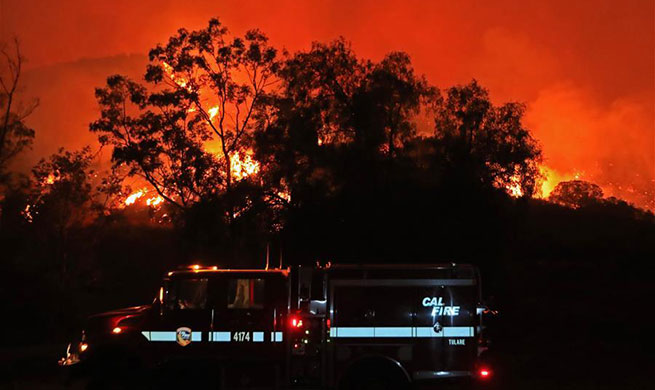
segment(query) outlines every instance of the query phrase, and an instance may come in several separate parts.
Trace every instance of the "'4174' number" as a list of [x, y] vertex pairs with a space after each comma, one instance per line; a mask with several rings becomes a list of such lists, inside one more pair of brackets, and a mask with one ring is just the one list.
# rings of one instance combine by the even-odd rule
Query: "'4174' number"
[[233, 332], [233, 336], [232, 337], [233, 341], [238, 342], [250, 342], [251, 339], [250, 332], [244, 332]]

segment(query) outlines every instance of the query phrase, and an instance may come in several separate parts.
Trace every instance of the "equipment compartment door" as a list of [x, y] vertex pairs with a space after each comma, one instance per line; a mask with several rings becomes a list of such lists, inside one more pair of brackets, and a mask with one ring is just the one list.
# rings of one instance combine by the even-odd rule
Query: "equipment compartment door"
[[330, 332], [331, 337], [336, 338], [368, 338], [373, 336], [373, 331], [375, 312], [374, 307], [369, 297], [370, 292], [368, 288], [359, 286], [341, 286], [333, 290], [331, 327]]
[[413, 337], [413, 317], [415, 310], [415, 295], [413, 287], [382, 285], [375, 283], [368, 285], [344, 285], [335, 287], [333, 301], [333, 312], [332, 327], [330, 333], [331, 337], [340, 339], [349, 338], [356, 338], [369, 340], [376, 339], [409, 339]]

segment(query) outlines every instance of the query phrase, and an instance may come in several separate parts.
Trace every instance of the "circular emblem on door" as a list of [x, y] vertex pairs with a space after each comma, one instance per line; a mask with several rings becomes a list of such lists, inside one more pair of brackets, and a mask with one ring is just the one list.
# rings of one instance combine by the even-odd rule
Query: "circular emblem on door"
[[442, 325], [438, 322], [436, 322], [433, 327], [433, 331], [436, 333], [440, 333], [443, 329]]
[[190, 344], [192, 340], [192, 331], [190, 328], [186, 327], [181, 327], [176, 330], [176, 340], [178, 344], [184, 347]]

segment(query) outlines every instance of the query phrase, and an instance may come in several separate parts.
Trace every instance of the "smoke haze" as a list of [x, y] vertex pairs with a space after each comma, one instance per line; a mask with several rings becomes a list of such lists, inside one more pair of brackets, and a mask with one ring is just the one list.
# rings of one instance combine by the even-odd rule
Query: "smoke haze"
[[312, 41], [327, 41], [342, 36], [351, 41], [357, 55], [378, 60], [390, 51], [401, 50], [410, 54], [416, 69], [441, 89], [476, 78], [489, 89], [494, 102], [519, 101], [528, 104], [526, 123], [543, 147], [546, 165], [564, 179], [577, 176], [601, 185], [606, 194], [620, 197], [655, 210], [655, 2], [650, 0], [514, 2], [505, 0], [490, 2], [458, 1], [273, 1], [133, 1], [89, 2], [74, 0], [51, 2], [32, 0], [0, 0], [0, 42], [17, 35], [28, 63], [22, 90], [24, 98], [38, 97], [42, 103], [28, 122], [37, 132], [33, 151], [22, 157], [21, 165], [28, 166], [61, 146], [77, 148], [87, 144], [98, 145], [87, 126], [99, 113], [92, 93], [112, 73], [122, 73], [138, 78], [143, 74], [148, 49], [165, 40], [179, 28], [203, 28], [211, 17], [218, 16], [236, 35], [256, 26], [266, 33], [274, 45], [294, 51], [308, 48]]

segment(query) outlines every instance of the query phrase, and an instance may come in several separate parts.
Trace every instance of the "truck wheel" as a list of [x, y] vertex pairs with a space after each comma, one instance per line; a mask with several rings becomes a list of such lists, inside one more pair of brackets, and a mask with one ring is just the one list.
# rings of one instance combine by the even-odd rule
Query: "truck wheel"
[[410, 381], [405, 372], [397, 362], [382, 358], [374, 358], [361, 361], [355, 364], [348, 369], [339, 382], [338, 390], [404, 390], [410, 388]]

